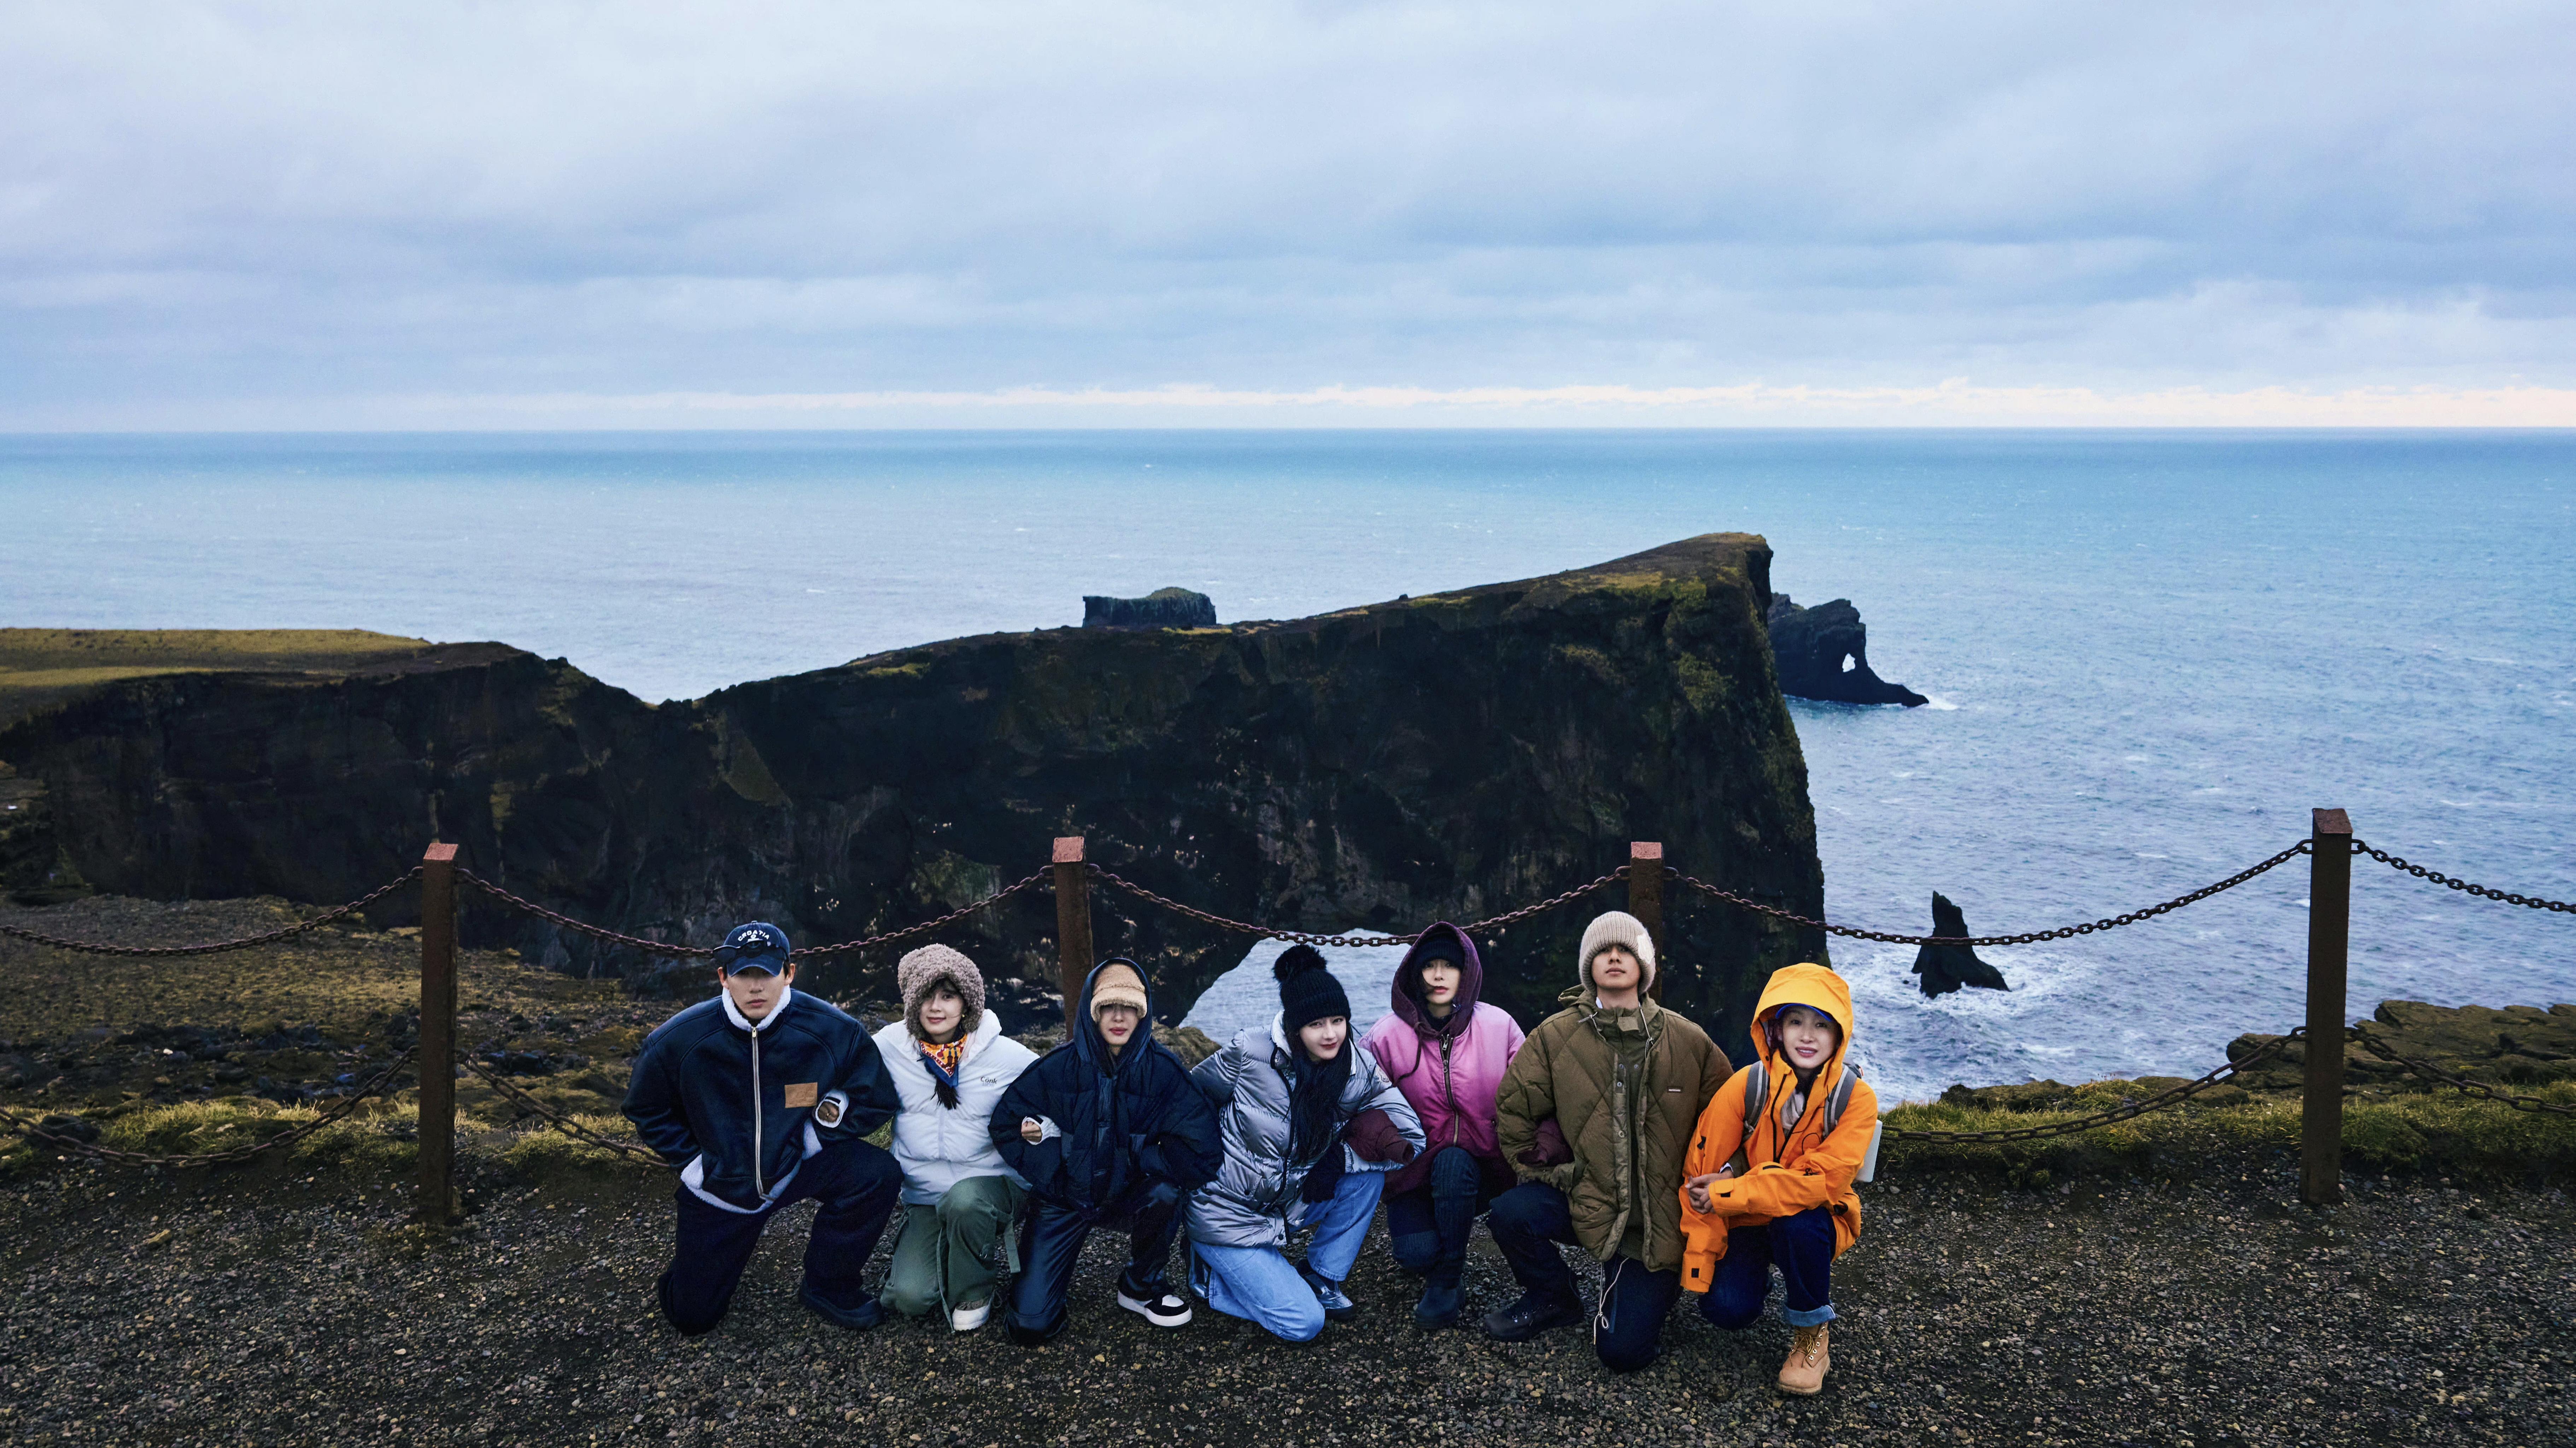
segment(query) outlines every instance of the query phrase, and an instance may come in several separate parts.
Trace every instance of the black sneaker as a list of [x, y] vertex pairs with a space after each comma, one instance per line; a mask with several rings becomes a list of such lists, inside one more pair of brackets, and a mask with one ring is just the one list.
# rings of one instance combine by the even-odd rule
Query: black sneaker
[[1348, 1322], [1357, 1316], [1356, 1302], [1342, 1289], [1340, 1283], [1302, 1269], [1300, 1273], [1320, 1303], [1328, 1322]]
[[1580, 1323], [1585, 1315], [1579, 1301], [1570, 1301], [1530, 1291], [1512, 1304], [1489, 1313], [1481, 1321], [1487, 1335], [1499, 1340], [1514, 1342], [1526, 1340], [1542, 1332]]
[[1120, 1306], [1143, 1317], [1154, 1326], [1169, 1329], [1184, 1326], [1192, 1320], [1193, 1313], [1187, 1299], [1162, 1284], [1153, 1284], [1138, 1288], [1121, 1281], [1116, 1298]]
[[846, 1308], [831, 1304], [808, 1284], [799, 1287], [797, 1300], [810, 1311], [842, 1327], [853, 1330], [868, 1330], [880, 1324], [884, 1312], [874, 1297], [863, 1299], [859, 1306]]

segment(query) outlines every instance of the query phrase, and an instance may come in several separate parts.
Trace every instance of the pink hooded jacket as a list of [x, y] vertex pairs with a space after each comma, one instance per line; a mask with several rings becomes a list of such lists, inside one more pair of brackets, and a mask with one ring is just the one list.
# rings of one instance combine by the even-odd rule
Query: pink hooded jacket
[[[1462, 1145], [1504, 1181], [1511, 1175], [1496, 1142], [1496, 1099], [1505, 1068], [1524, 1043], [1524, 1032], [1507, 1012], [1479, 1001], [1483, 968], [1474, 943], [1462, 930], [1446, 921], [1427, 928], [1399, 967], [1391, 987], [1391, 1012], [1372, 1028], [1363, 1043], [1419, 1115], [1428, 1145], [1386, 1184], [1388, 1193], [1416, 1190], [1427, 1181], [1432, 1157], [1445, 1146]], [[1463, 956], [1458, 1001], [1445, 1021], [1433, 1022], [1417, 997], [1421, 957], [1427, 944], [1444, 939], [1455, 943]]]

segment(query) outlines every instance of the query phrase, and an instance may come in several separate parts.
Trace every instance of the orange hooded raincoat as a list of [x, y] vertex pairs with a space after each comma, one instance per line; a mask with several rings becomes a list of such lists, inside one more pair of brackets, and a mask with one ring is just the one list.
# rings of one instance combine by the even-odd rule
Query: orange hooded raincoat
[[[1797, 964], [1775, 971], [1759, 1000], [1751, 1029], [1756, 1054], [1769, 1071], [1768, 1098], [1757, 1119], [1746, 1121], [1746, 1067], [1717, 1091], [1697, 1120], [1680, 1193], [1684, 1236], [1683, 1287], [1704, 1292], [1726, 1250], [1728, 1231], [1818, 1207], [1831, 1208], [1836, 1231], [1836, 1256], [1848, 1249], [1861, 1233], [1861, 1210], [1853, 1182], [1878, 1124], [1875, 1092], [1856, 1075], [1847, 1107], [1830, 1135], [1825, 1134], [1823, 1104], [1845, 1071], [1855, 1023], [1849, 986], [1838, 974], [1818, 964]], [[1795, 1005], [1822, 1011], [1841, 1028], [1837, 1047], [1820, 1068], [1797, 1117], [1784, 1121], [1798, 1081], [1774, 1030], [1778, 1010]], [[1744, 1174], [1709, 1184], [1712, 1212], [1701, 1213], [1692, 1206], [1686, 1180], [1718, 1171], [1741, 1148], [1748, 1159]]]

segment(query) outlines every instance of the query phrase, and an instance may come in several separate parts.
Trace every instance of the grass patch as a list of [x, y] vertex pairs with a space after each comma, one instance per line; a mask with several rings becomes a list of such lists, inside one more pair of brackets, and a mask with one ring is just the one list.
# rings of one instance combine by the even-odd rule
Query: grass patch
[[[1965, 1170], [1998, 1175], [2014, 1186], [2041, 1187], [2079, 1175], [2116, 1175], [2185, 1180], [2240, 1172], [2247, 1157], [2300, 1151], [2302, 1107], [2294, 1097], [2248, 1097], [2227, 1106], [2188, 1104], [2066, 1137], [2007, 1143], [1888, 1142], [1883, 1150], [1884, 1170]], [[2440, 1174], [2500, 1183], [2555, 1184], [2576, 1181], [2576, 1117], [2527, 1112], [2447, 1091], [2348, 1098], [2342, 1130], [2346, 1166], [2373, 1174]], [[1960, 1132], [2026, 1128], [2073, 1120], [2138, 1093], [2128, 1082], [2106, 1082], [2073, 1089], [2068, 1108], [2021, 1109], [1943, 1102], [1902, 1105], [1887, 1115], [1891, 1128]], [[2576, 1105], [2576, 1083], [2557, 1083], [2521, 1093], [2561, 1104]]]

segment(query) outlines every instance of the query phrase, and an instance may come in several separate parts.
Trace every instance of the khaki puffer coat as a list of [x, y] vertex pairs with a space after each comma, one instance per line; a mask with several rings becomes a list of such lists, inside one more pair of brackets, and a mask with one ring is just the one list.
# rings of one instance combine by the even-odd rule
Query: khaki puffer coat
[[[1542, 1182], [1566, 1192], [1578, 1242], [1597, 1260], [1608, 1261], [1633, 1230], [1640, 1239], [1638, 1260], [1651, 1271], [1677, 1269], [1683, 1254], [1678, 1191], [1684, 1162], [1700, 1112], [1733, 1072], [1727, 1056], [1696, 1024], [1648, 999], [1638, 1010], [1601, 1011], [1588, 988], [1577, 986], [1559, 998], [1567, 1007], [1539, 1024], [1505, 1072], [1497, 1100], [1497, 1142], [1521, 1180]], [[1532, 1167], [1522, 1159], [1535, 1143], [1538, 1122], [1554, 1117], [1575, 1159], [1552, 1167]], [[1632, 1103], [1616, 1079], [1619, 1038], [1650, 1043]]]

